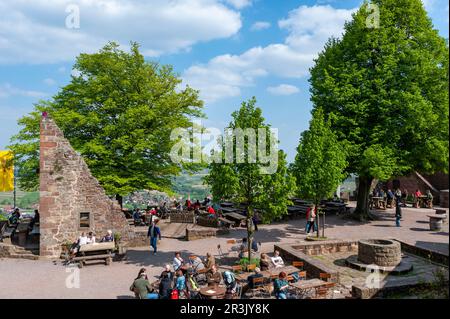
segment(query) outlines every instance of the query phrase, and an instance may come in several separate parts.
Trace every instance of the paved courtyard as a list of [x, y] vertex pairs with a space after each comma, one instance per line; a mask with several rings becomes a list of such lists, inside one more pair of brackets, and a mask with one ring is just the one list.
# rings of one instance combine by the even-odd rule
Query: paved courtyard
[[[171, 238], [163, 238], [159, 248], [160, 252], [155, 256], [150, 252], [148, 247], [130, 249], [126, 260], [115, 262], [109, 267], [102, 264], [88, 265], [79, 271], [79, 287], [68, 288], [66, 282], [71, 283], [76, 276], [72, 269], [63, 267], [59, 261], [35, 261], [11, 259], [0, 259], [0, 298], [132, 298], [133, 294], [128, 290], [140, 267], [146, 267], [150, 277], [158, 276], [161, 272], [164, 264], [171, 261], [173, 257], [173, 252], [179, 250], [186, 259], [191, 254], [203, 256], [209, 251], [218, 256], [217, 244], [221, 245], [223, 252], [230, 251], [230, 245], [226, 243], [227, 239], [234, 238], [239, 239], [245, 236], [245, 229], [232, 230], [228, 235], [212, 239], [205, 239], [188, 242]], [[411, 244], [440, 251], [448, 254], [449, 246], [449, 234], [448, 225], [444, 225], [443, 231], [437, 232], [429, 231], [427, 215], [434, 212], [426, 209], [415, 209], [409, 208], [403, 210], [402, 228], [395, 227], [394, 213], [393, 209], [376, 213], [380, 220], [362, 223], [346, 219], [341, 216], [328, 216], [326, 222], [326, 236], [335, 239], [388, 238], [396, 238], [407, 242]], [[267, 252], [272, 252], [274, 243], [297, 243], [303, 241], [305, 237], [304, 227], [305, 221], [300, 219], [261, 226], [256, 235], [256, 240], [262, 243], [261, 250]]]

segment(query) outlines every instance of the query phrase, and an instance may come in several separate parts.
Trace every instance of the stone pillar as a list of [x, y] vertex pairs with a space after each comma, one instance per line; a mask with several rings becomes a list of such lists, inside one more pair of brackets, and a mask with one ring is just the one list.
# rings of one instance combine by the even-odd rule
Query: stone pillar
[[[96, 234], [97, 238], [102, 237], [109, 228], [114, 232], [120, 232], [124, 241], [128, 240], [132, 235], [131, 230], [117, 202], [109, 198], [99, 183], [91, 174], [89, 169], [83, 159], [72, 147], [54, 121], [47, 116], [43, 116], [40, 126], [40, 199], [39, 207], [40, 213], [40, 256], [49, 258], [58, 257], [61, 251], [61, 245], [67, 242], [74, 242], [81, 233], [92, 231]], [[80, 213], [89, 213], [89, 227], [83, 227], [80, 223]]]

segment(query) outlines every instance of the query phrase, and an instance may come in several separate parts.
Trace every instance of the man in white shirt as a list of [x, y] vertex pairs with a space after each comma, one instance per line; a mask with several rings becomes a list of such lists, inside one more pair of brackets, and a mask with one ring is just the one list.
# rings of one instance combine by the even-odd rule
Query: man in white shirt
[[184, 261], [181, 257], [181, 254], [178, 252], [176, 252], [173, 261], [173, 265], [172, 265], [175, 272], [183, 265]]
[[284, 267], [284, 262], [280, 255], [279, 251], [277, 249], [274, 253], [274, 257], [271, 258], [271, 261], [275, 268], [279, 268]]

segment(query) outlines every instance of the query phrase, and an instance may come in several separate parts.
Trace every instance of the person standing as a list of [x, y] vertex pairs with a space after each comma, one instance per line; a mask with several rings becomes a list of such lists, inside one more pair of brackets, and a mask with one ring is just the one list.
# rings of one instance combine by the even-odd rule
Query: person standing
[[308, 237], [311, 231], [311, 230], [315, 230], [316, 211], [316, 207], [317, 206], [313, 205], [307, 210], [306, 215], [307, 222], [306, 227], [306, 234]]
[[157, 250], [158, 239], [161, 240], [161, 235], [160, 228], [157, 226], [158, 220], [155, 220], [151, 225], [149, 228], [147, 236], [150, 238], [150, 242], [151, 248], [152, 246], [154, 250], [153, 254], [156, 255], [157, 251]]
[[395, 219], [396, 217], [396, 227], [400, 227], [400, 221], [402, 216], [401, 209], [401, 201], [402, 195], [400, 189], [397, 189], [395, 194], [396, 206]]

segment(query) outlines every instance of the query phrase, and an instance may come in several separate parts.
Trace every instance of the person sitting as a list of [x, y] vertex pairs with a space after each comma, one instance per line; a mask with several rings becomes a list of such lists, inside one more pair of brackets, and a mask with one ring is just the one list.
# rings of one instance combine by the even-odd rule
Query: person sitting
[[279, 274], [279, 278], [274, 280], [274, 292], [277, 299], [287, 299], [288, 297], [287, 291], [289, 287], [289, 284], [287, 280], [286, 281], [287, 275], [284, 271]]
[[95, 236], [93, 232], [89, 232], [88, 235], [87, 240], [87, 244], [93, 244], [97, 241], [96, 240]]
[[[245, 257], [245, 255], [248, 251], [248, 241], [246, 237], [245, 237], [243, 238], [242, 239], [242, 243], [239, 247], [238, 252], [239, 250], [239, 257], [241, 258]], [[258, 250], [258, 243], [254, 240], [253, 239], [251, 246], [251, 248], [253, 252], [257, 252]]]
[[170, 293], [172, 289], [172, 285], [173, 281], [169, 276], [168, 273], [163, 272], [161, 275], [160, 281], [159, 284], [159, 298], [162, 299], [169, 299]]
[[200, 288], [198, 284], [190, 273], [187, 273], [186, 276], [187, 276], [186, 283], [187, 290], [189, 299], [197, 299], [199, 296]]
[[261, 278], [264, 276], [261, 273], [261, 272], [260, 268], [256, 267], [254, 270], [254, 274], [251, 275], [247, 277], [248, 285], [249, 289], [251, 289], [255, 288], [253, 284], [253, 280], [257, 278]]
[[216, 264], [215, 262], [215, 258], [214, 257], [211, 253], [207, 253], [206, 256], [205, 269], [206, 267], [209, 271], [212, 267], [212, 266]]
[[408, 198], [408, 193], [407, 189], [403, 189], [405, 190], [403, 191], [401, 199], [403, 207], [407, 207], [407, 206], [406, 202]]
[[217, 267], [216, 265], [212, 265], [211, 269], [210, 270], [207, 274], [207, 280], [208, 286], [213, 286], [218, 285], [221, 283], [222, 279], [220, 272], [218, 272]]
[[387, 194], [387, 206], [392, 207], [392, 206], [394, 202], [394, 194], [391, 189], [388, 189]]
[[101, 239], [101, 242], [113, 242], [114, 240], [113, 234], [111, 230], [108, 230], [106, 235]]
[[[205, 263], [197, 256], [194, 257], [196, 258], [191, 259], [191, 264], [193, 272], [197, 272], [206, 268]], [[207, 259], [206, 262], [207, 264]]]
[[182, 271], [181, 270], [177, 270], [179, 271], [176, 271], [175, 288], [176, 290], [177, 288], [180, 297], [182, 296], [186, 297], [186, 279]]
[[267, 254], [263, 253], [261, 253], [260, 260], [260, 267], [261, 271], [265, 271], [269, 270], [271, 262], [271, 261]]
[[161, 279], [165, 276], [167, 276], [172, 282], [174, 278], [174, 274], [171, 270], [171, 266], [168, 264], [166, 264], [163, 271], [160, 276], [160, 280]]
[[80, 237], [77, 240], [72, 246], [70, 250], [71, 254], [71, 257], [74, 257], [79, 251], [80, 247], [87, 244], [88, 242], [88, 238], [85, 233], [86, 232], [82, 232]]
[[422, 195], [421, 191], [418, 188], [414, 194], [415, 200], [415, 207], [418, 208], [419, 208], [420, 204], [420, 198]]
[[284, 267], [284, 262], [281, 256], [280, 257], [280, 252], [277, 250], [275, 250], [274, 255], [271, 259], [271, 261], [275, 268], [279, 268]]
[[213, 207], [212, 206], [208, 206], [207, 211], [209, 215], [207, 216], [210, 217], [214, 217], [216, 213]]
[[172, 265], [175, 272], [179, 270], [179, 269], [184, 263], [184, 261], [181, 256], [180, 252], [176, 252], [173, 261]]
[[154, 293], [152, 288], [148, 280], [148, 279], [145, 268], [142, 268], [139, 272], [138, 276], [130, 287], [130, 290], [134, 292], [136, 297], [140, 299], [157, 299], [159, 298], [158, 294]]
[[197, 199], [195, 203], [194, 204], [194, 210], [199, 210], [201, 208], [201, 204], [198, 199]]
[[223, 274], [223, 278], [225, 286], [226, 286], [226, 292], [225, 299], [233, 299], [237, 291], [237, 284], [236, 279], [234, 273], [228, 270], [226, 270]]
[[427, 198], [426, 201], [426, 205], [428, 208], [432, 208], [433, 206], [433, 196], [430, 190], [427, 190], [426, 194]]
[[19, 220], [21, 216], [19, 208], [15, 208], [13, 212], [10, 217], [9, 216], [8, 222], [10, 226], [16, 226], [19, 222]]

